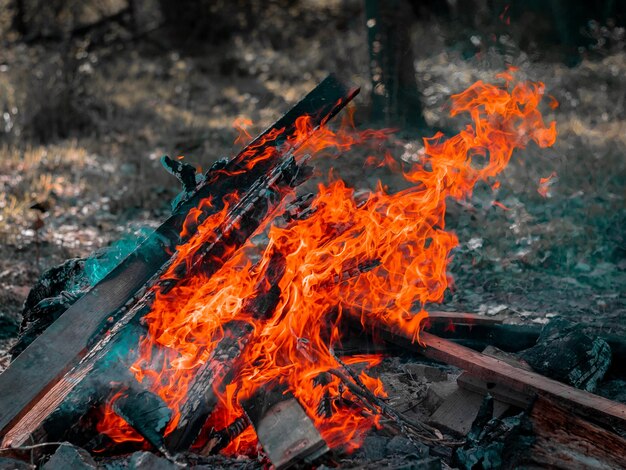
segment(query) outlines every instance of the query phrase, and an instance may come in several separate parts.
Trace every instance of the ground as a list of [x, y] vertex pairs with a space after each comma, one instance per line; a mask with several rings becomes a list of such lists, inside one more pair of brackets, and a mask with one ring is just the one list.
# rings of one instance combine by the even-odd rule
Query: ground
[[[140, 228], [156, 226], [168, 214], [168, 204], [178, 189], [176, 181], [160, 168], [160, 155], [185, 155], [187, 161], [206, 169], [216, 159], [236, 153], [234, 120], [239, 117], [251, 118], [257, 131], [272, 122], [331, 71], [363, 87], [356, 104], [357, 127], [368, 128], [368, 52], [360, 2], [302, 2], [297, 10], [268, 8], [267, 21], [253, 31], [235, 32], [219, 44], [173, 48], [158, 36], [90, 49], [72, 48], [72, 59], [48, 45], [14, 43], [4, 48], [0, 62], [0, 104], [4, 110], [0, 160], [0, 314], [9, 326], [19, 319], [20, 307], [40, 272], [71, 257], [81, 257]], [[434, 17], [416, 23], [413, 34], [416, 74], [428, 124], [449, 134], [461, 128], [464, 120], [447, 116], [448, 98], [479, 79], [489, 81], [509, 63], [520, 67], [520, 76], [541, 81], [560, 104], [556, 111], [544, 106], [547, 120], [556, 120], [559, 135], [555, 147], [545, 150], [532, 145], [517, 153], [501, 179], [501, 188], [479, 187], [468, 203], [451, 202], [446, 220], [461, 242], [449, 269], [456, 283], [440, 308], [503, 315], [516, 322], [543, 322], [558, 314], [622, 335], [626, 329], [620, 321], [626, 310], [626, 51], [618, 47], [582, 55], [580, 63], [570, 68], [534, 50], [521, 51], [517, 46], [515, 25], [494, 35], [462, 35], [452, 23]], [[362, 167], [363, 156], [354, 151], [332, 161], [315, 162], [322, 176], [331, 165], [353, 185], [370, 187], [379, 176]], [[419, 151], [423, 135], [406, 128], [398, 133], [395, 142], [409, 153]], [[554, 174], [545, 195], [539, 194], [540, 180]], [[397, 181], [384, 172], [380, 175], [392, 190]], [[28, 208], [35, 202], [46, 212]], [[71, 66], [72, 72], [55, 73]]]

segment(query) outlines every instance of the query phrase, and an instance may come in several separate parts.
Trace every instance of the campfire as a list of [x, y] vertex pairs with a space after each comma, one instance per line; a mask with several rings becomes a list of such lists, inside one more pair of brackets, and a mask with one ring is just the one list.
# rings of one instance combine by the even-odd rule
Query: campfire
[[[448, 316], [428, 313], [425, 306], [440, 302], [452, 281], [447, 265], [459, 240], [445, 225], [446, 204], [450, 199], [469, 200], [478, 182], [495, 186], [511, 158], [532, 143], [542, 148], [553, 146], [557, 135], [555, 123], [542, 120], [541, 107], [557, 106], [541, 82], [519, 81], [512, 67], [489, 83], [479, 82], [451, 97], [450, 112], [464, 127], [454, 136], [437, 135], [423, 139], [423, 149], [401, 161], [389, 151], [380, 151], [393, 136], [393, 130], [357, 130], [352, 117], [353, 109], [345, 110], [338, 128], [328, 124], [359, 92], [330, 76], [276, 123], [254, 140], [240, 121], [238, 143], [250, 142], [234, 159], [219, 161], [202, 176], [183, 159], [163, 159], [163, 164], [184, 183], [171, 217], [99, 283], [80, 293], [65, 313], [17, 357], [0, 379], [0, 390], [12, 400], [0, 416], [4, 447], [19, 447], [31, 442], [69, 440], [99, 455], [114, 455], [139, 449], [151, 450], [173, 460], [188, 450], [200, 455], [254, 455], [260, 447], [276, 468], [321, 458], [330, 448], [350, 452], [360, 447], [369, 431], [389, 422], [410, 439], [436, 445], [461, 445], [433, 424], [409, 419], [388, 403], [384, 382], [369, 370], [383, 360], [382, 352], [349, 353], [343, 346], [356, 334], [423, 350], [426, 355], [479, 374], [489, 370], [526, 398], [530, 392], [555, 399], [563, 392], [552, 380], [446, 341], [432, 333], [452, 326], [494, 326], [473, 315]], [[407, 188], [390, 193], [381, 182], [370, 193], [356, 192], [333, 171], [314, 193], [298, 193], [297, 188], [314, 175], [315, 162], [327, 158], [350, 158], [350, 150], [368, 151], [367, 165], [374, 173], [380, 166], [403, 176]], [[592, 403], [585, 392], [574, 390], [567, 395], [570, 403], [613, 420], [625, 420], [624, 411], [601, 401]], [[26, 391], [9, 390], [14, 383], [29, 384]]]
[[[339, 400], [359, 401], [350, 391], [340, 392], [341, 378], [331, 373], [343, 367], [332, 351], [342, 342], [338, 324], [345, 316], [396, 327], [418, 342], [421, 325], [427, 314], [422, 308], [413, 314], [414, 307], [441, 300], [448, 283], [446, 265], [457, 239], [445, 229], [446, 197], [468, 198], [476, 181], [492, 179], [504, 169], [516, 148], [523, 148], [530, 139], [542, 147], [552, 145], [556, 136], [555, 125], [545, 126], [537, 107], [543, 93], [543, 84], [510, 84], [507, 88], [479, 83], [452, 98], [451, 114], [469, 113], [473, 122], [458, 135], [446, 140], [441, 134], [426, 140], [424, 152], [407, 169], [401, 169], [411, 188], [389, 195], [382, 186], [360, 201], [340, 178], [319, 186], [319, 193], [306, 201], [307, 211], [290, 221], [271, 225], [258, 262], [251, 262], [246, 249], [230, 250], [211, 262], [211, 273], [192, 269], [207, 256], [201, 253], [238, 215], [237, 209], [249, 203], [245, 194], [232, 193], [222, 209], [200, 221], [202, 208], [192, 211], [184, 224], [184, 233], [195, 233], [188, 242], [178, 246], [176, 258], [159, 280], [167, 287], [153, 287], [150, 311], [143, 318], [149, 333], [142, 337], [130, 369], [137, 381], [162, 399], [173, 412], [164, 436], [175, 433], [180, 424], [187, 395], [192, 383], [210, 371], [211, 381], [202, 384], [214, 389], [216, 404], [206, 426], [222, 430], [245, 413], [240, 405], [262, 388], [283, 386], [299, 400], [329, 446], [358, 446], [363, 434], [377, 422], [378, 414], [364, 415]], [[313, 161], [330, 148], [347, 153], [351, 147], [387, 137], [387, 131], [359, 133], [348, 124], [336, 133], [324, 126], [315, 131], [309, 115], [296, 118], [296, 130], [285, 146], [299, 172], [303, 161]], [[117, 442], [142, 438], [114, 409], [116, 400], [125, 393], [119, 391], [109, 403], [98, 429]], [[384, 397], [383, 385], [364, 371], [358, 376], [370, 393]], [[255, 441], [252, 427], [225, 451], [240, 451], [240, 445]], [[363, 356], [350, 361], [373, 366], [380, 358]], [[257, 232], [285, 209], [278, 207], [261, 222]], [[332, 404], [321, 416], [318, 410], [325, 399]], [[482, 157], [487, 163], [478, 169], [474, 160]], [[514, 78], [509, 72], [499, 78], [511, 82]], [[395, 161], [381, 157], [380, 165]], [[210, 208], [212, 200], [202, 201]]]

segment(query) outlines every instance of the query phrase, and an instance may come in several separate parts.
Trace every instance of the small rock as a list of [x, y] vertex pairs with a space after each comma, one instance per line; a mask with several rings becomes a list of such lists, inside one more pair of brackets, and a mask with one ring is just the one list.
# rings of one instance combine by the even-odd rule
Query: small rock
[[31, 470], [35, 469], [35, 466], [22, 461], [16, 459], [4, 457], [0, 457], [0, 470]]
[[387, 443], [386, 450], [387, 457], [402, 455], [414, 454], [421, 457], [425, 457], [428, 456], [428, 447], [422, 444], [411, 442], [408, 438], [398, 435], [395, 436]]
[[359, 451], [361, 457], [370, 461], [377, 461], [385, 458], [387, 443], [388, 439], [384, 437], [375, 435], [370, 435], [365, 438], [361, 447]]
[[44, 465], [41, 470], [64, 470], [68, 469], [77, 470], [94, 470], [97, 468], [97, 464], [88, 452], [82, 448], [76, 447], [68, 443], [61, 444], [56, 451]]

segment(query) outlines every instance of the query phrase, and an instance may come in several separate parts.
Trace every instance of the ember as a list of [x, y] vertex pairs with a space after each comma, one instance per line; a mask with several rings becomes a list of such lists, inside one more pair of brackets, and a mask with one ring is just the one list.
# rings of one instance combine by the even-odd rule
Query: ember
[[[263, 248], [249, 245], [209, 256], [216, 269], [194, 269], [203, 251], [229, 226], [237, 227], [241, 220], [230, 220], [233, 207], [243, 203], [238, 196], [224, 201], [222, 209], [201, 221], [202, 206], [211, 206], [213, 201], [204, 199], [184, 224], [185, 243], [178, 246], [176, 258], [151, 292], [153, 299], [149, 313], [143, 317], [149, 329], [130, 359], [130, 370], [140, 384], [160, 397], [174, 413], [164, 435], [174, 434], [181, 423], [181, 412], [200, 371], [211, 367], [215, 403], [204, 429], [224, 429], [244, 415], [241, 405], [262, 388], [283, 386], [299, 400], [329, 446], [359, 447], [366, 431], [380, 422], [381, 408], [365, 413], [347, 403], [361, 402], [352, 390], [343, 390], [343, 380], [332, 371], [342, 370], [344, 363], [361, 366], [358, 382], [376, 397], [386, 396], [381, 382], [365, 371], [382, 359], [379, 355], [353, 356], [339, 361], [332, 351], [343, 342], [339, 322], [345, 316], [359, 316], [362, 323], [399, 329], [415, 341], [420, 341], [420, 331], [428, 315], [422, 307], [428, 302], [440, 302], [449, 283], [447, 268], [451, 250], [459, 243], [455, 235], [445, 230], [446, 198], [467, 199], [478, 181], [491, 181], [506, 167], [515, 149], [523, 149], [531, 140], [541, 147], [552, 146], [556, 137], [555, 122], [545, 125], [538, 107], [544, 93], [543, 83], [515, 82], [514, 68], [498, 76], [503, 85], [478, 82], [452, 98], [451, 116], [467, 113], [472, 122], [451, 139], [439, 134], [424, 140], [424, 152], [416, 156], [413, 163], [400, 170], [412, 187], [396, 193], [388, 193], [381, 184], [365, 199], [356, 198], [353, 190], [335, 176], [320, 186], [305, 215], [267, 228], [268, 240]], [[353, 146], [387, 139], [389, 131], [357, 131], [347, 118], [338, 132], [324, 126], [316, 130], [307, 115], [296, 119], [296, 133], [285, 142], [297, 166], [312, 156], [313, 161], [329, 151], [346, 152]], [[97, 428], [116, 442], [143, 439], [114, 410], [119, 391], [110, 401]], [[251, 426], [224, 451], [244, 453], [256, 440]], [[227, 341], [236, 350], [224, 364], [221, 346]], [[247, 169], [270, 156], [265, 154], [247, 162]], [[330, 408], [322, 415], [318, 411], [323, 400], [329, 400]], [[261, 233], [270, 222], [269, 214], [255, 233]], [[260, 250], [259, 262], [250, 261], [253, 250]], [[270, 306], [259, 310], [271, 292]], [[285, 201], [270, 214], [281, 214]], [[382, 155], [380, 161], [394, 161], [387, 155]]]

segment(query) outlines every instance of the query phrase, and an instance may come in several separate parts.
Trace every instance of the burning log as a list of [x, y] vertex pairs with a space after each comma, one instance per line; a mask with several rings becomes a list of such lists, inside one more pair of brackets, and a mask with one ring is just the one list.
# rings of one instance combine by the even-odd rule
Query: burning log
[[[32, 432], [49, 412], [77, 385], [73, 380], [65, 381], [57, 388], [55, 384], [90, 351], [100, 350], [111, 343], [108, 334], [116, 323], [127, 324], [138, 310], [128, 310], [142, 298], [147, 302], [146, 292], [172, 263], [171, 255], [184, 240], [190, 238], [198, 225], [224, 208], [225, 196], [236, 190], [243, 192], [244, 207], [227, 219], [229, 224], [220, 230], [221, 245], [214, 243], [203, 247], [196, 256], [195, 263], [210, 271], [216, 269], [217, 257], [225, 252], [227, 243], [240, 245], [256, 228], [275, 204], [265, 198], [256, 199], [264, 189], [274, 185], [291, 186], [302, 176], [295, 161], [283, 158], [285, 151], [299, 145], [319, 127], [330, 119], [358, 93], [358, 89], [349, 89], [331, 75], [278, 121], [250, 143], [245, 149], [229, 162], [216, 166], [207, 173], [203, 184], [181, 201], [175, 213], [115, 269], [70, 307], [19, 356], [0, 377], [0, 436], [5, 435], [33, 406], [42, 404], [19, 425], [22, 436], [29, 428]], [[310, 116], [312, 127], [302, 136], [302, 129], [297, 129], [296, 120], [303, 115]], [[87, 360], [78, 366], [79, 370], [93, 368], [93, 361]], [[74, 371], [72, 376], [81, 377], [86, 372]], [[55, 397], [46, 398], [50, 389], [54, 389]], [[189, 216], [193, 208], [195, 212], [191, 224]], [[210, 256], [210, 264], [200, 262]], [[245, 197], [251, 190], [256, 196]], [[246, 230], [232, 230], [243, 225]], [[162, 289], [168, 289], [167, 284], [161, 284]], [[299, 141], [293, 141], [298, 132]], [[211, 202], [202, 206], [201, 201]], [[103, 356], [100, 352], [91, 356]], [[187, 267], [184, 262], [177, 266]], [[14, 384], [21, 384], [19, 390]]]
[[[175, 430], [168, 436], [167, 446], [173, 453], [189, 447], [197, 436], [206, 420], [212, 412], [218, 400], [218, 396], [224, 391], [224, 387], [229, 384], [235, 371], [233, 365], [248, 342], [253, 331], [251, 323], [233, 320], [224, 326], [224, 335], [215, 348], [210, 357], [197, 373], [187, 394], [188, 398], [180, 410], [181, 417]], [[270, 259], [262, 283], [256, 287], [254, 295], [246, 303], [244, 310], [248, 312], [251, 318], [259, 320], [269, 317], [275, 308], [279, 298], [280, 292], [277, 285], [284, 272], [284, 260], [281, 255], [277, 254]]]

